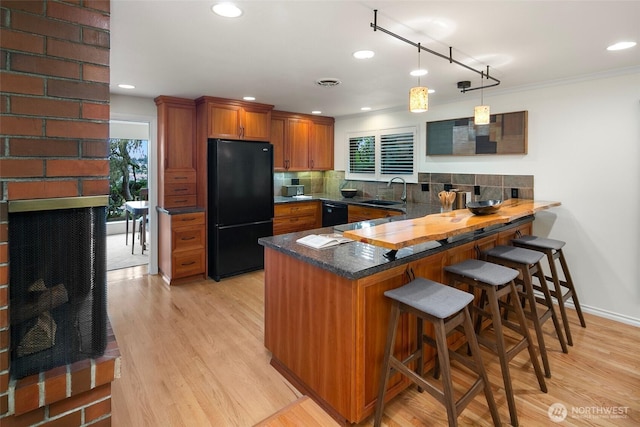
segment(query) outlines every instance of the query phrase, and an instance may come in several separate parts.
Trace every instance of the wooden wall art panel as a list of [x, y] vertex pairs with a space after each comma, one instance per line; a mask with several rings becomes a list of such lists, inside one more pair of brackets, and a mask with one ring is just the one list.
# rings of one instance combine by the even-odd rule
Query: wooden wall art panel
[[475, 126], [473, 117], [436, 121], [426, 123], [426, 154], [430, 156], [447, 155], [461, 156], [495, 154], [527, 154], [527, 111], [505, 113], [490, 115], [490, 124]]

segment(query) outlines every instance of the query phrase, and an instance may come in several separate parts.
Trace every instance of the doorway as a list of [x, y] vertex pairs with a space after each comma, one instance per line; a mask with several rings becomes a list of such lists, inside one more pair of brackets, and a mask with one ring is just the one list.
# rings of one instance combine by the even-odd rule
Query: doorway
[[107, 271], [142, 265], [149, 265], [153, 238], [150, 232], [148, 206], [145, 215], [139, 215], [146, 211], [138, 207], [127, 212], [124, 205], [129, 202], [130, 207], [135, 204], [140, 205], [148, 201], [149, 188], [150, 184], [149, 179], [153, 175], [149, 173], [149, 123], [128, 121], [110, 120], [109, 158], [110, 162], [110, 190], [107, 220]]

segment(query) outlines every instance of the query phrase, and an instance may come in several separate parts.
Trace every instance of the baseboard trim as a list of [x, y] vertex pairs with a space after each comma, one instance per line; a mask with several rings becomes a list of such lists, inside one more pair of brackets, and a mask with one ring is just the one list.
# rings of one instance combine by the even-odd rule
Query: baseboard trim
[[[581, 304], [581, 308], [583, 312], [595, 315], [599, 317], [605, 318], [616, 321], [636, 327], [640, 327], [640, 319], [629, 316], [624, 315], [606, 310], [594, 307]], [[570, 299], [569, 301], [565, 302], [565, 306], [575, 310], [575, 306]]]

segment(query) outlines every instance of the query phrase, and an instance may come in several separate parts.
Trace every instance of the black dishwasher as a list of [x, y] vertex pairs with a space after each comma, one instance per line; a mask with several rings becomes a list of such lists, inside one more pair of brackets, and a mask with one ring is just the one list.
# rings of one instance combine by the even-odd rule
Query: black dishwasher
[[337, 225], [344, 224], [348, 223], [348, 205], [342, 203], [323, 201], [322, 204], [322, 226], [324, 227]]

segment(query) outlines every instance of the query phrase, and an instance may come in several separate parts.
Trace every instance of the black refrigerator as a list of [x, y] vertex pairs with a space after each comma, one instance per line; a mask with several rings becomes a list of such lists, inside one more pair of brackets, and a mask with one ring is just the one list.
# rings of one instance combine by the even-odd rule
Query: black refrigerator
[[273, 146], [267, 142], [255, 142], [208, 139], [208, 266], [209, 276], [217, 281], [225, 277], [263, 268], [264, 264], [264, 256], [263, 247], [258, 244], [258, 238], [273, 235], [274, 198], [273, 179]]

